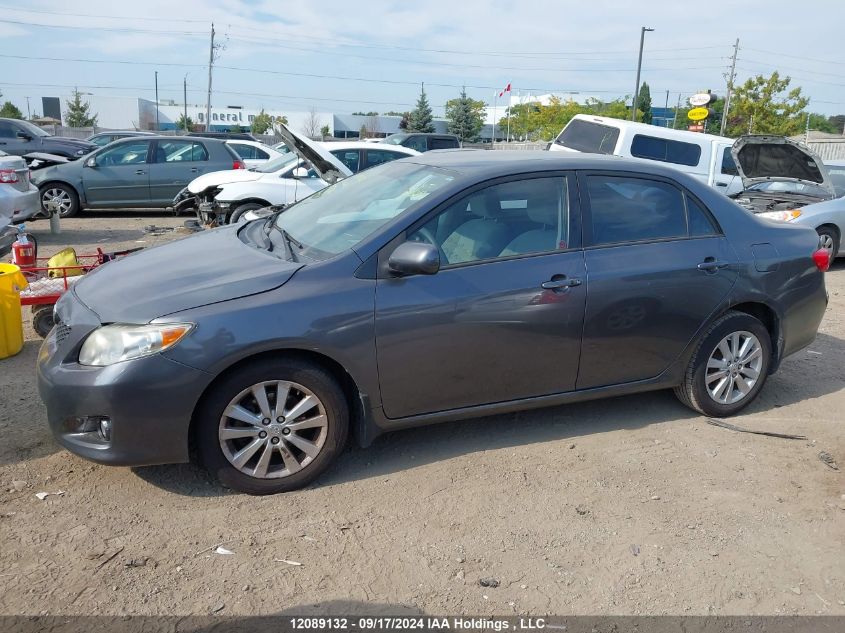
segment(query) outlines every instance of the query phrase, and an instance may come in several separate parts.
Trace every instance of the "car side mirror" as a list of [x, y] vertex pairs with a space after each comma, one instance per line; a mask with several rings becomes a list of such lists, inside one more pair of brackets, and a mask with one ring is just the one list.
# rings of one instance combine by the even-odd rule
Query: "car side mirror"
[[86, 160], [85, 159], [84, 166], [87, 167], [92, 168], [96, 168], [97, 164], [96, 159], [95, 157], [91, 157]]
[[308, 178], [308, 169], [304, 167], [299, 167], [294, 169], [292, 173], [292, 177], [297, 179]]
[[439, 249], [434, 245], [428, 243], [407, 241], [401, 244], [393, 251], [388, 260], [388, 267], [391, 272], [397, 275], [415, 275], [419, 274], [430, 275], [437, 273], [440, 268], [440, 258]]
[[27, 141], [31, 141], [33, 137], [30, 135], [24, 132], [18, 131], [17, 133], [17, 137], [23, 139]]

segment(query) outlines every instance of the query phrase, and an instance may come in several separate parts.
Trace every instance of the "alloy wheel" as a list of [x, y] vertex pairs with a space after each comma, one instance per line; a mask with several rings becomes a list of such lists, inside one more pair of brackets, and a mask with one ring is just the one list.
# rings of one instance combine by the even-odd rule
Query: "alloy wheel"
[[833, 236], [826, 233], [820, 235], [819, 240], [819, 248], [827, 251], [829, 257], [829, 261], [833, 262], [835, 245]]
[[722, 339], [711, 353], [706, 365], [705, 383], [709, 396], [716, 402], [722, 404], [735, 404], [748, 396], [760, 378], [763, 362], [763, 350], [759, 339], [749, 331], [738, 331], [729, 334]]
[[45, 209], [58, 212], [61, 217], [71, 210], [73, 202], [69, 193], [63, 189], [55, 188], [50, 188], [45, 190], [42, 196], [42, 204]]
[[231, 465], [244, 474], [255, 478], [268, 479], [287, 477], [307, 467], [322, 451], [328, 432], [328, 421], [324, 405], [314, 393], [298, 383], [286, 381], [265, 381], [251, 386], [234, 397], [225, 409], [219, 423], [218, 437], [222, 452]]

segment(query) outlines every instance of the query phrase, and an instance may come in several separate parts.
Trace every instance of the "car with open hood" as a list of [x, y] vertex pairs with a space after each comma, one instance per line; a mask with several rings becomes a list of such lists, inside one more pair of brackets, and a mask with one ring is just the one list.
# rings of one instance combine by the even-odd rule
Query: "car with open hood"
[[237, 173], [229, 171], [206, 174], [194, 180], [176, 196], [173, 203], [176, 212], [196, 209], [203, 224], [222, 224], [243, 221], [248, 213], [268, 207], [282, 208], [306, 197], [345, 177], [371, 167], [405, 157], [419, 155], [417, 151], [400, 146], [392, 147], [376, 146], [359, 141], [323, 143], [311, 140], [279, 124], [279, 131], [290, 151], [262, 165]]
[[[811, 229], [767, 221], [745, 212], [713, 188], [670, 167], [613, 157], [561, 152], [447, 151], [408, 157], [342, 179], [268, 218], [209, 230], [102, 265], [74, 284], [55, 305], [56, 325], [38, 352], [37, 379], [51, 429], [61, 446], [88, 459], [112, 465], [147, 465], [188, 461], [193, 452], [226, 486], [256, 495], [297, 489], [316, 479], [341, 454], [350, 433], [365, 447], [384, 431], [671, 387], [683, 404], [706, 416], [728, 417], [752, 402], [783, 359], [813, 342], [827, 305], [824, 276], [829, 260]], [[333, 161], [299, 147], [328, 176]]]
[[835, 192], [826, 167], [818, 156], [809, 149], [785, 137], [768, 135], [750, 135], [739, 138], [731, 149], [736, 167], [743, 184], [743, 190], [730, 196], [740, 205], [755, 213], [788, 211], [834, 198]]

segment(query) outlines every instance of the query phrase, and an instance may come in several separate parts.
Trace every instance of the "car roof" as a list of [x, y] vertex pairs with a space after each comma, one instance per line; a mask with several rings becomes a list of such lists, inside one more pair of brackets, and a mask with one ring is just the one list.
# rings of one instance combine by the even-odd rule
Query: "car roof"
[[118, 134], [128, 136], [157, 136], [154, 132], [149, 131], [127, 130], [109, 130], [107, 131], [103, 131], [92, 134], [90, 138], [97, 136], [112, 135], [116, 135]]
[[410, 159], [403, 159], [403, 162], [411, 162], [445, 168], [471, 178], [492, 178], [504, 175], [534, 171], [567, 170], [601, 170], [628, 171], [665, 177], [679, 181], [679, 171], [673, 168], [655, 164], [651, 161], [623, 158], [619, 156], [562, 152], [468, 149], [447, 149], [430, 151]]
[[[155, 139], [167, 141], [180, 140], [186, 140], [201, 141], [205, 143], [216, 143], [225, 144], [226, 140], [222, 139], [205, 137], [197, 137], [189, 135], [173, 135], [163, 136], [154, 134]], [[118, 139], [109, 144], [109, 146], [135, 141], [138, 141], [137, 137], [126, 137], [124, 138]], [[142, 135], [146, 137], [148, 135]]]
[[342, 150], [347, 149], [368, 149], [376, 151], [393, 150], [410, 156], [414, 156], [420, 154], [415, 150], [398, 145], [388, 145], [362, 141], [345, 141], [343, 142], [324, 142], [323, 146], [329, 151], [338, 149]]

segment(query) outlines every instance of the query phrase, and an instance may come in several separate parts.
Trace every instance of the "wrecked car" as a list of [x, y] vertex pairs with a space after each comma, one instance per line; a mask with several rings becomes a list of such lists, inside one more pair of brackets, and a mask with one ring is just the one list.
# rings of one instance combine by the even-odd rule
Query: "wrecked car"
[[735, 142], [731, 151], [743, 184], [743, 190], [730, 196], [741, 206], [755, 213], [783, 212], [834, 198], [835, 193], [826, 168], [819, 157], [810, 150], [785, 137], [765, 135], [751, 135], [742, 137]]
[[359, 141], [322, 144], [310, 140], [286, 129], [282, 132], [289, 135], [286, 146], [294, 150], [261, 166], [237, 173], [229, 171], [206, 174], [189, 183], [174, 199], [174, 209], [179, 212], [195, 209], [202, 225], [219, 225], [244, 221], [247, 213], [268, 207], [283, 208], [316, 192], [339, 179], [380, 164], [419, 154], [414, 150], [403, 147], [378, 147]]

